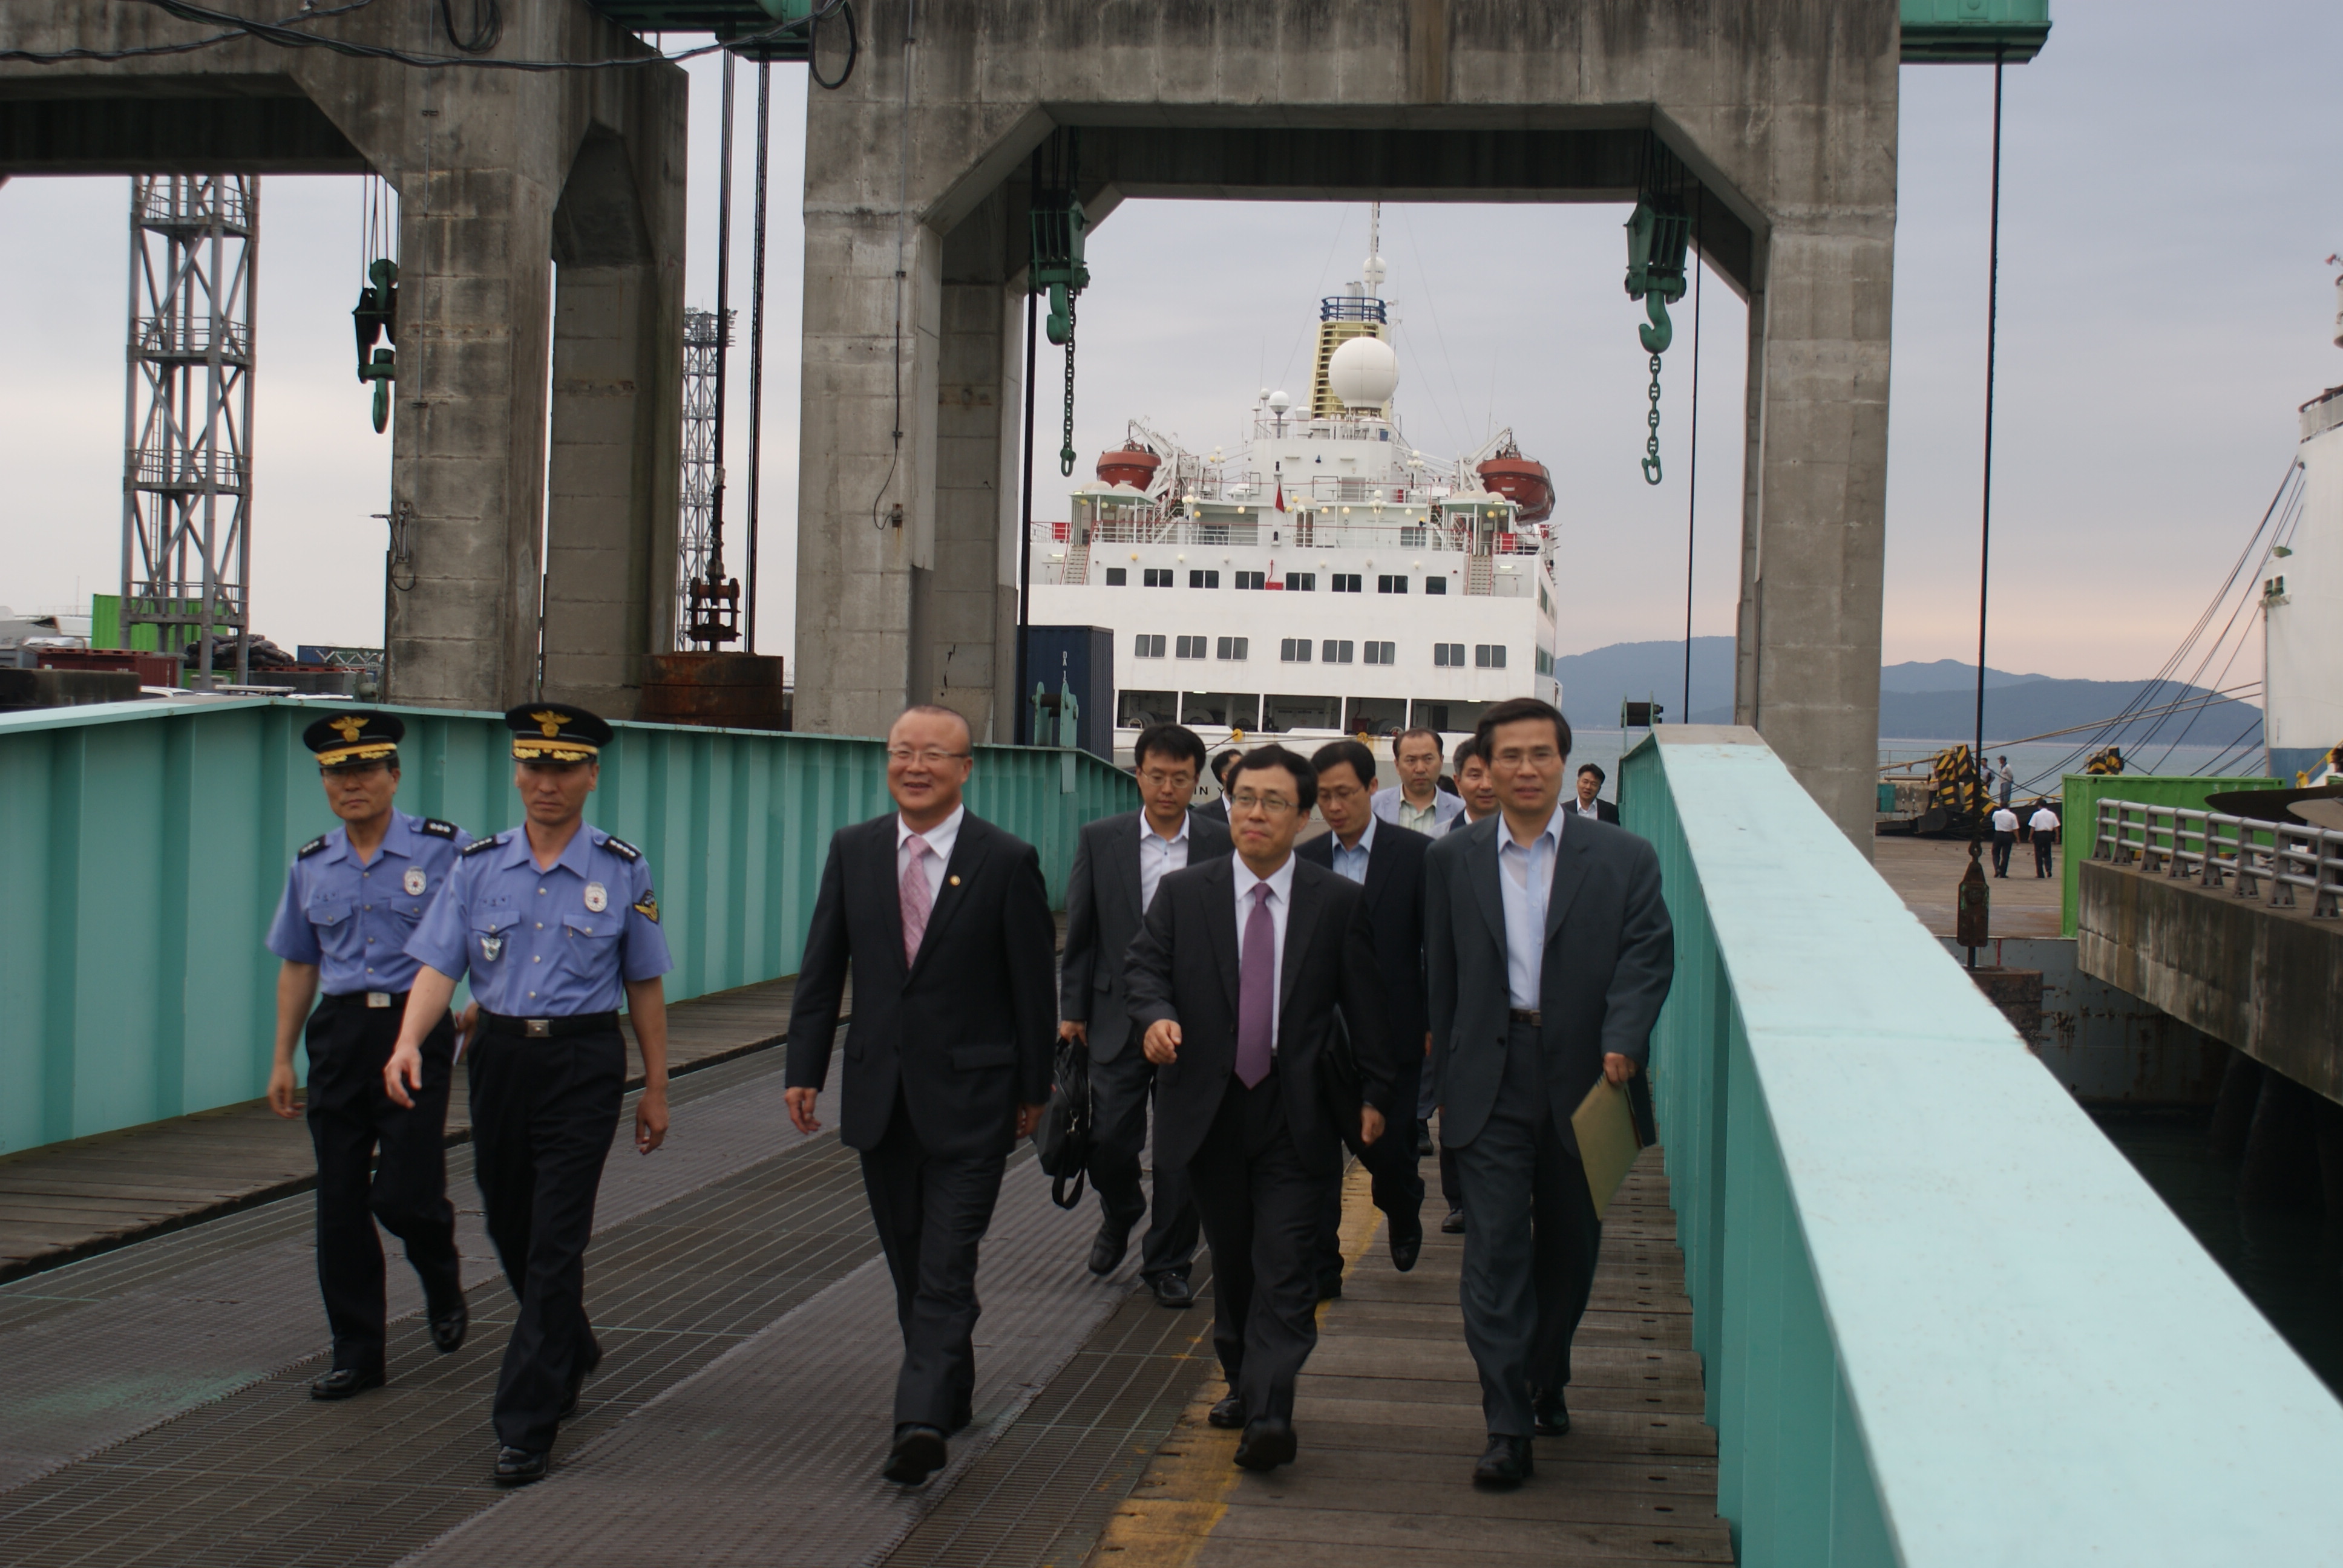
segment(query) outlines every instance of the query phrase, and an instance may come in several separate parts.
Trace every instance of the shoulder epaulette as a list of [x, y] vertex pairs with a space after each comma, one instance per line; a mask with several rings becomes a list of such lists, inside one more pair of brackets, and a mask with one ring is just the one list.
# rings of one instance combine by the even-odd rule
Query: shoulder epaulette
[[327, 844], [327, 835], [320, 835], [300, 847], [297, 852], [297, 859], [306, 858], [323, 849]]
[[605, 835], [604, 844], [612, 851], [629, 862], [639, 862], [642, 858], [641, 851], [622, 839], [611, 835]]
[[451, 822], [436, 819], [422, 819], [417, 825], [417, 830], [430, 836], [449, 839], [454, 839], [459, 830], [457, 825]]
[[467, 857], [477, 854], [501, 844], [504, 840], [504, 835], [500, 833], [474, 840], [459, 851], [460, 856]]

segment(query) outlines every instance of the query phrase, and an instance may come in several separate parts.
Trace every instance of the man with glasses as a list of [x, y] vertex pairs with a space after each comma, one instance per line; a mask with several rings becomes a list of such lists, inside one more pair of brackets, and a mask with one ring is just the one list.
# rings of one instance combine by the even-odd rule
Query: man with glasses
[[[1376, 759], [1367, 747], [1356, 740], [1338, 740], [1320, 748], [1310, 759], [1317, 773], [1317, 809], [1331, 831], [1297, 846], [1300, 859], [1325, 867], [1363, 888], [1390, 1007], [1390, 1033], [1399, 1048], [1392, 1101], [1394, 1107], [1415, 1108], [1429, 1032], [1423, 981], [1423, 861], [1432, 840], [1406, 829], [1377, 820], [1370, 807]], [[1423, 1184], [1415, 1128], [1403, 1120], [1385, 1137], [1357, 1150], [1373, 1178], [1373, 1201], [1386, 1217], [1387, 1244], [1393, 1264], [1400, 1272], [1413, 1270], [1422, 1251]], [[1337, 1238], [1341, 1211], [1340, 1182], [1328, 1182], [1318, 1259], [1318, 1294], [1323, 1300], [1341, 1295], [1342, 1266]]]
[[1339, 1177], [1345, 1131], [1370, 1146], [1383, 1132], [1394, 1075], [1388, 1012], [1363, 889], [1293, 854], [1294, 839], [1315, 801], [1315, 769], [1297, 754], [1272, 744], [1247, 753], [1231, 773], [1229, 797], [1234, 854], [1170, 874], [1161, 884], [1126, 961], [1131, 1016], [1144, 1031], [1141, 1049], [1157, 1068], [1157, 1163], [1185, 1166], [1214, 1261], [1214, 1343], [1230, 1391], [1209, 1412], [1212, 1425], [1243, 1431], [1235, 1462], [1262, 1472], [1292, 1461], [1298, 1448], [1292, 1421], [1295, 1380], [1316, 1340], [1312, 1262], [1325, 1183]]
[[[1226, 827], [1189, 809], [1206, 753], [1202, 739], [1182, 726], [1163, 723], [1141, 731], [1133, 748], [1143, 809], [1105, 817], [1081, 828], [1066, 891], [1067, 925], [1061, 980], [1061, 1040], [1085, 1041], [1090, 1054], [1093, 1122], [1090, 1175], [1101, 1205], [1101, 1224], [1087, 1263], [1091, 1273], [1104, 1278], [1121, 1265], [1132, 1228], [1150, 1210], [1140, 1171], [1156, 1071], [1131, 1037], [1124, 980], [1126, 951], [1166, 875], [1231, 851]], [[1182, 1169], [1158, 1161], [1153, 1173], [1153, 1213], [1141, 1246], [1140, 1275], [1161, 1305], [1181, 1309], [1193, 1304], [1189, 1278], [1200, 1227]]]
[[1566, 1434], [1571, 1341], [1589, 1297], [1601, 1231], [1571, 1120], [1598, 1078], [1621, 1086], [1648, 1063], [1649, 1036], [1672, 982], [1673, 942], [1657, 858], [1649, 843], [1618, 827], [1561, 809], [1571, 731], [1561, 712], [1537, 699], [1515, 699], [1490, 708], [1477, 730], [1499, 792], [1500, 814], [1438, 841], [1427, 856], [1426, 953], [1431, 1025], [1441, 1073], [1443, 1144], [1453, 1147], [1468, 1216], [1461, 1292], [1466, 1338], [1479, 1371], [1488, 1444], [1473, 1474], [1478, 1486], [1515, 1487], [1533, 1473], [1533, 1437]]
[[867, 1198], [895, 1288], [904, 1353], [893, 1399], [894, 1437], [885, 1479], [916, 1486], [948, 1462], [947, 1439], [972, 1422], [977, 1259], [1015, 1140], [1033, 1131], [1049, 1097], [1057, 1014], [1052, 988], [1055, 927], [1035, 849], [966, 810], [961, 796], [973, 769], [970, 729], [960, 714], [937, 706], [910, 708], [889, 729], [886, 779], [897, 809], [833, 835], [809, 930], [788, 1033], [785, 1100], [799, 1131], [818, 1132], [817, 1097], [826, 1082], [849, 967], [854, 993], [839, 1111], [842, 1141], [860, 1151]]

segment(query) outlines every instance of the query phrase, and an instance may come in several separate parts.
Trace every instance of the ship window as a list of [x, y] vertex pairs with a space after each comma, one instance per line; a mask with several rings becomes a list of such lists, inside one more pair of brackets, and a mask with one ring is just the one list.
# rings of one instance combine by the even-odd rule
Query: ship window
[[1506, 667], [1506, 645], [1474, 645], [1474, 663], [1476, 668], [1503, 668]]
[[1361, 573], [1333, 573], [1332, 577], [1332, 591], [1354, 593], [1363, 592]]
[[1249, 658], [1249, 638], [1244, 637], [1219, 637], [1216, 643], [1216, 658], [1224, 660], [1245, 660]]
[[1316, 574], [1308, 572], [1288, 572], [1284, 578], [1285, 591], [1315, 591], [1316, 582]]
[[1122, 728], [1143, 729], [1155, 724], [1175, 722], [1178, 708], [1177, 695], [1172, 691], [1125, 689], [1118, 693], [1117, 724]]
[[1220, 573], [1216, 570], [1206, 570], [1192, 569], [1189, 574], [1189, 588], [1218, 588]]
[[1383, 594], [1404, 594], [1408, 592], [1410, 578], [1404, 574], [1394, 575], [1386, 574], [1378, 576], [1378, 592]]
[[1428, 576], [1424, 582], [1423, 592], [1428, 595], [1444, 596], [1446, 592], [1446, 578], [1438, 576]]
[[1552, 614], [1552, 602], [1546, 588], [1542, 583], [1538, 588], [1538, 599], [1541, 609], [1548, 614]]
[[1348, 717], [1343, 728], [1345, 733], [1390, 736], [1404, 726], [1407, 704], [1401, 699], [1350, 699], [1346, 705]]
[[1401, 548], [1405, 549], [1422, 549], [1427, 547], [1427, 529], [1420, 526], [1403, 526], [1401, 529]]
[[1234, 573], [1234, 588], [1241, 590], [1264, 590], [1266, 586], [1265, 572], [1240, 570]]
[[1143, 568], [1143, 586], [1150, 588], [1171, 588], [1174, 586], [1174, 572], [1169, 568]]
[[1463, 668], [1464, 664], [1464, 645], [1457, 643], [1436, 642], [1433, 646], [1435, 668]]
[[1202, 636], [1181, 636], [1176, 638], [1175, 653], [1177, 658], [1184, 659], [1201, 659], [1207, 657], [1209, 638]]
[[1137, 634], [1134, 640], [1134, 657], [1141, 658], [1161, 658], [1165, 657], [1167, 640], [1164, 635]]
[[1310, 662], [1312, 656], [1312, 640], [1306, 638], [1281, 638], [1281, 660], [1284, 662]]
[[1541, 646], [1535, 651], [1535, 661], [1538, 673], [1542, 675], [1550, 675], [1553, 668], [1553, 658], [1549, 651]]
[[1389, 641], [1369, 641], [1364, 644], [1364, 663], [1373, 666], [1390, 666], [1395, 663], [1395, 643]]
[[1272, 733], [1302, 729], [1332, 730], [1339, 727], [1342, 701], [1335, 697], [1271, 694], [1264, 699], [1264, 729]]
[[1353, 661], [1354, 645], [1353, 641], [1346, 639], [1325, 639], [1322, 646], [1322, 662], [1332, 664], [1348, 664]]
[[1105, 573], [1105, 586], [1127, 586], [1127, 568], [1107, 568]]
[[1188, 692], [1182, 695], [1179, 722], [1188, 725], [1252, 730], [1259, 728], [1259, 697], [1252, 694]]

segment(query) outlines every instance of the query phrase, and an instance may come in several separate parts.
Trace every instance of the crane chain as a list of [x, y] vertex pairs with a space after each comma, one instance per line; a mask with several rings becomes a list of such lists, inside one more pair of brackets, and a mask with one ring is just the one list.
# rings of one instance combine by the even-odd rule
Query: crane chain
[[1070, 477], [1073, 471], [1076, 459], [1074, 442], [1075, 377], [1075, 337], [1076, 296], [1069, 290], [1066, 307], [1067, 333], [1065, 347], [1062, 442], [1061, 455], [1061, 474]]
[[1647, 424], [1650, 433], [1647, 437], [1645, 457], [1641, 460], [1641, 468], [1647, 484], [1656, 486], [1662, 482], [1662, 467], [1660, 458], [1658, 432], [1661, 422], [1659, 406], [1661, 396], [1660, 372], [1662, 366], [1661, 355], [1654, 353], [1650, 357], [1651, 379], [1648, 393], [1650, 407], [1647, 416]]

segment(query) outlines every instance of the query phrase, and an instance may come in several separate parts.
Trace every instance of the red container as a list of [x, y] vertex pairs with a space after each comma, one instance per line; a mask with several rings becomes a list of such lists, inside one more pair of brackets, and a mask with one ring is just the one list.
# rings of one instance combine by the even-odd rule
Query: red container
[[174, 687], [181, 684], [182, 665], [177, 656], [161, 652], [121, 649], [82, 649], [47, 648], [38, 652], [38, 667], [63, 670], [124, 671], [136, 674], [142, 686]]

